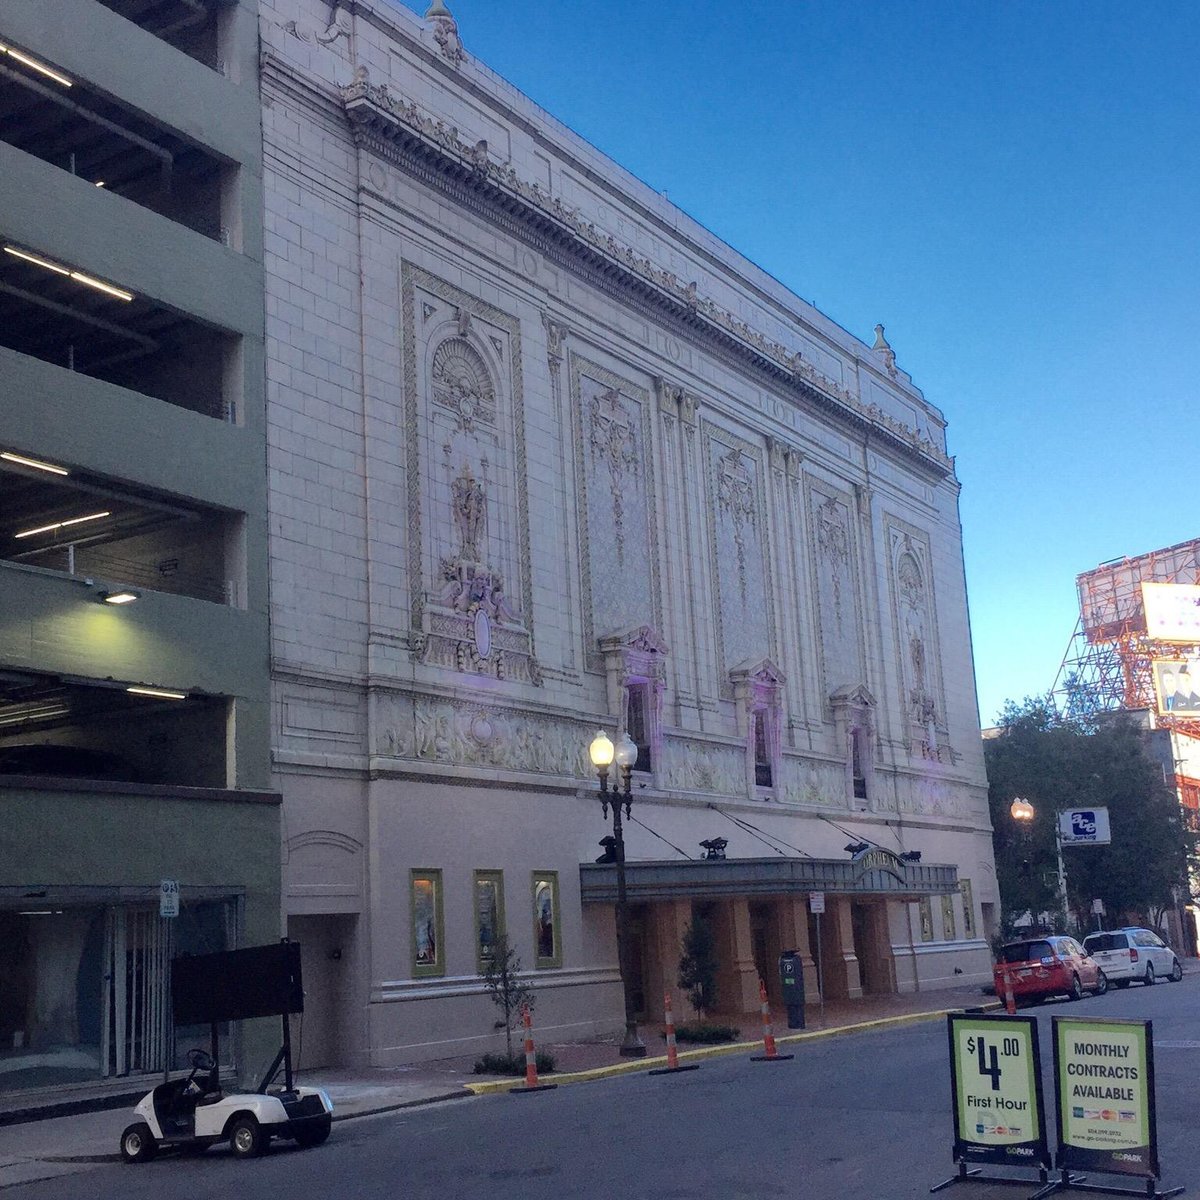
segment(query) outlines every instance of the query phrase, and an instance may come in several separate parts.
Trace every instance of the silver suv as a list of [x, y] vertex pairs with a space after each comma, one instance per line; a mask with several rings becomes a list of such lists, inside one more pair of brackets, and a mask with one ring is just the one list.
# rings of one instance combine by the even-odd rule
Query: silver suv
[[1177, 982], [1182, 979], [1183, 973], [1181, 965], [1173, 950], [1153, 931], [1137, 927], [1126, 927], [1115, 931], [1091, 933], [1084, 940], [1084, 949], [1097, 963], [1115, 986], [1125, 988], [1135, 979], [1152, 986], [1158, 977]]

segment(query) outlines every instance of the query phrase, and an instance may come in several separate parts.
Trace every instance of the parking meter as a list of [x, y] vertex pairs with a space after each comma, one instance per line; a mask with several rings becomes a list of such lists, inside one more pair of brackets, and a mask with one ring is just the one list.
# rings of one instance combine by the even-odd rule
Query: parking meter
[[795, 950], [787, 950], [780, 955], [779, 966], [782, 995], [787, 1011], [788, 1029], [805, 1029], [805, 998], [803, 972], [800, 958]]

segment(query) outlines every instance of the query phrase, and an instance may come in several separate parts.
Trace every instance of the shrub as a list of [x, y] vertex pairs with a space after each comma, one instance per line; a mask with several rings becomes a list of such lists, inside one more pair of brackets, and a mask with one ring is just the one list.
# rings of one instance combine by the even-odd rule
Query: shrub
[[681, 956], [678, 966], [678, 985], [687, 995], [694, 1010], [701, 1016], [715, 1011], [718, 997], [717, 986], [717, 960], [714, 940], [711, 928], [703, 918], [697, 916], [692, 919], [684, 933]]
[[496, 1028], [503, 1028], [506, 1035], [507, 1058], [513, 1059], [512, 1031], [524, 1008], [533, 1009], [536, 1000], [532, 986], [522, 977], [522, 968], [519, 956], [509, 942], [506, 934], [501, 933], [496, 937], [490, 961], [486, 964], [483, 976], [487, 993], [502, 1015], [502, 1019], [496, 1023]]
[[676, 1041], [683, 1042], [705, 1044], [716, 1044], [736, 1041], [740, 1036], [740, 1030], [731, 1026], [699, 1024], [685, 1024], [676, 1028]]
[[[474, 1063], [474, 1074], [496, 1074], [516, 1076], [524, 1075], [525, 1063], [524, 1055], [509, 1055], [497, 1053], [486, 1053]], [[547, 1051], [538, 1050], [535, 1055], [538, 1073], [549, 1073], [555, 1071], [556, 1061], [553, 1055]]]

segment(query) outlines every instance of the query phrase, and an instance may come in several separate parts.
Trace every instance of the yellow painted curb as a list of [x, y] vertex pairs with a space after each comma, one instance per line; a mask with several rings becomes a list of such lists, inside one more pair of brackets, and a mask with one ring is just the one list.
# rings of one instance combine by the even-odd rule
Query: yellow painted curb
[[[943, 1017], [953, 1012], [961, 1012], [961, 1007], [905, 1014], [847, 1025], [780, 1036], [775, 1039], [777, 1043], [792, 1043], [916, 1023]], [[562, 1085], [587, 1082], [655, 1068], [667, 1064], [666, 1056], [655, 1056], [583, 1071], [546, 1074], [543, 1081]], [[679, 1052], [679, 1061], [693, 1061], [741, 1053], [762, 1048], [762, 1038], [754, 1041], [731, 1043]], [[464, 1088], [476, 1095], [500, 1094], [525, 1086], [522, 1079], [508, 1079], [464, 1084]], [[985, 1009], [999, 1007], [998, 1002], [978, 1006]]]

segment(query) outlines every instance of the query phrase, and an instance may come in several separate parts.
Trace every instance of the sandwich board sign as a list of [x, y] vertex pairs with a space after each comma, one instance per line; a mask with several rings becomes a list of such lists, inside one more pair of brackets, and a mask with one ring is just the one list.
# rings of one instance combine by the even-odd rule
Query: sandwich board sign
[[1051, 1164], [1042, 1094], [1037, 1019], [1032, 1017], [976, 1013], [952, 1013], [947, 1016], [954, 1119], [953, 1156], [960, 1173], [930, 1191], [964, 1180], [993, 1181], [998, 1177], [984, 1177], [978, 1167], [967, 1169], [972, 1163], [1036, 1168], [1044, 1184]]
[[[1147, 1196], [1171, 1196], [1183, 1191], [1182, 1187], [1158, 1194], [1152, 1184], [1161, 1176], [1157, 1144], [1152, 1027], [1151, 1021], [1078, 1019], [1054, 1016], [1053, 1021], [1058, 1140], [1057, 1165], [1063, 1168], [1136, 1176], [1147, 1181]], [[1103, 1187], [1092, 1185], [1088, 1190], [1103, 1191]]]

